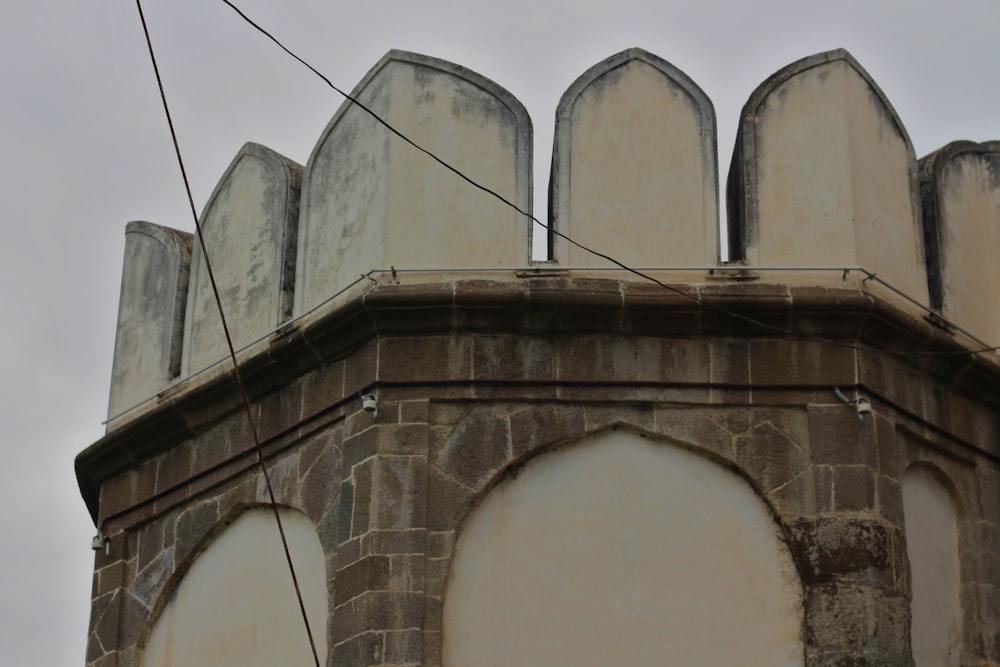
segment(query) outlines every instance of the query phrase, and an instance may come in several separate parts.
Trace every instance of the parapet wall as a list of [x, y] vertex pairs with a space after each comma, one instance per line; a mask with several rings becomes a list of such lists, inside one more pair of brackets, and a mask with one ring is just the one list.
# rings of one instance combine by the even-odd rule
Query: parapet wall
[[[845, 50], [807, 57], [774, 74], [755, 91], [742, 112], [727, 187], [730, 263], [723, 268], [719, 259], [719, 215], [715, 112], [709, 99], [693, 81], [669, 63], [640, 49], [630, 49], [596, 64], [569, 87], [557, 109], [550, 192], [550, 222], [555, 230], [629, 265], [689, 271], [657, 274], [689, 286], [731, 276], [768, 283], [852, 287], [924, 316], [930, 308], [972, 334], [955, 339], [970, 348], [1000, 342], [1000, 320], [994, 291], [1000, 272], [991, 255], [1000, 249], [1000, 149], [997, 144], [953, 143], [918, 163], [905, 128], [878, 85]], [[531, 262], [531, 219], [438, 164], [353, 103], [345, 102], [320, 136], [304, 168], [262, 146], [247, 143], [224, 174], [201, 217], [205, 240], [237, 348], [269, 336], [292, 320], [343, 301], [390, 277], [387, 270], [421, 270], [406, 274], [407, 282], [431, 282], [453, 271], [515, 281], [527, 271], [585, 271], [602, 262], [558, 237], [551, 244], [552, 261]], [[509, 92], [474, 72], [440, 60], [393, 50], [368, 73], [352, 94], [391, 126], [472, 179], [531, 213], [532, 133], [528, 112]], [[131, 419], [126, 411], [227, 356], [200, 249], [186, 234], [144, 223], [128, 225], [109, 414], [111, 429]], [[864, 268], [899, 291], [881, 290], [863, 274], [843, 270]]]

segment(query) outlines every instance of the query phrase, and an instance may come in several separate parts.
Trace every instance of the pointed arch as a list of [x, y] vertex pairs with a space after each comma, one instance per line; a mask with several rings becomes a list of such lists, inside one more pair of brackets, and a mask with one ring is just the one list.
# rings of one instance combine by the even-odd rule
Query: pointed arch
[[[240, 514], [205, 546], [176, 583], [171, 596], [154, 620], [144, 645], [143, 667], [270, 667], [277, 664], [312, 664], [312, 656], [282, 547], [278, 539], [272, 510], [268, 507], [254, 507]], [[312, 522], [298, 510], [282, 509], [282, 523], [295, 566], [315, 641], [322, 661], [326, 653], [327, 590], [324, 552]]]
[[862, 266], [875, 271], [897, 287], [925, 303], [927, 296], [916, 160], [912, 143], [894, 108], [872, 78], [846, 50], [839, 49], [800, 59], [772, 75], [753, 92], [743, 109], [727, 185], [730, 249], [731, 257], [753, 266]]
[[961, 648], [962, 626], [960, 593], [961, 579], [959, 552], [959, 508], [953, 485], [939, 468], [917, 462], [908, 468], [901, 481], [906, 537], [906, 550], [910, 568], [911, 592], [911, 643], [915, 667], [956, 667], [961, 664]]
[[[247, 142], [239, 151], [216, 186], [201, 215], [201, 225], [211, 263], [236, 349], [244, 347], [272, 331], [291, 316], [293, 293], [300, 185], [302, 167], [265, 146]], [[186, 375], [199, 371], [227, 356], [228, 351], [207, 270], [205, 255], [199, 243], [195, 245], [192, 257], [186, 315], [182, 372]]]
[[611, 430], [531, 460], [491, 490], [470, 515], [458, 539], [444, 602], [443, 649], [444, 665], [470, 667], [498, 664], [585, 665], [630, 664], [738, 665], [803, 665], [802, 587], [790, 553], [766, 504], [739, 475], [687, 449], [654, 442], [626, 430]]
[[[550, 190], [552, 221], [559, 231], [585, 244], [597, 247], [630, 265], [676, 266], [713, 264], [718, 258], [718, 191], [715, 111], [710, 99], [689, 77], [672, 64], [642, 49], [631, 47], [596, 64], [579, 77], [562, 95], [557, 110]], [[592, 264], [594, 258], [556, 237], [553, 250], [555, 260], [567, 266]], [[629, 226], [633, 234], [621, 234], [622, 225]], [[642, 236], [641, 245], [630, 240]]]

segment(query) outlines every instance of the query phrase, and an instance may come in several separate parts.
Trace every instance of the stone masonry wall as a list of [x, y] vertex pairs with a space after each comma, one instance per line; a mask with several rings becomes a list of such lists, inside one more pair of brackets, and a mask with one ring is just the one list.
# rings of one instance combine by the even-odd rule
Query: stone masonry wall
[[[997, 412], [963, 398], [958, 386], [926, 378], [915, 385], [906, 363], [826, 344], [719, 336], [697, 338], [645, 335], [573, 334], [554, 326], [550, 335], [449, 332], [381, 335], [333, 363], [324, 363], [275, 390], [260, 390], [254, 403], [280, 504], [301, 509], [314, 523], [327, 556], [330, 665], [440, 665], [441, 613], [453, 549], [464, 519], [482, 496], [533, 457], [607, 428], [625, 428], [699, 452], [745, 477], [771, 508], [792, 553], [804, 587], [806, 665], [909, 665], [908, 574], [899, 479], [914, 462], [933, 467], [954, 489], [961, 509], [963, 665], [1000, 665], [1000, 612], [996, 573], [1000, 531], [998, 446], [1000, 423]], [[180, 406], [188, 433], [101, 484], [97, 520], [109, 537], [110, 555], [98, 554], [95, 565], [94, 608], [88, 665], [139, 665], [143, 639], [188, 563], [241, 508], [266, 501], [244, 417], [230, 401], [217, 413], [202, 401]], [[875, 409], [863, 421], [833, 394], [835, 387], [871, 396]], [[378, 418], [360, 409], [360, 391], [378, 393]], [[424, 323], [460, 319], [454, 306], [449, 316], [425, 312]], [[409, 289], [384, 287], [382, 305]]]

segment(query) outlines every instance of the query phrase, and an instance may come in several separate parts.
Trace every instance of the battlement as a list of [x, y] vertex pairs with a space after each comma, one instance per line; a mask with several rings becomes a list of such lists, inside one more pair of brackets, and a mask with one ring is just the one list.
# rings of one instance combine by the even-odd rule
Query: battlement
[[[803, 58], [773, 75], [754, 91], [743, 110], [727, 184], [729, 263], [721, 264], [715, 109], [692, 79], [667, 62], [640, 49], [629, 49], [596, 64], [571, 84], [558, 105], [550, 182], [550, 222], [555, 230], [584, 245], [695, 292], [718, 283], [820, 286], [877, 299], [921, 321], [932, 312], [954, 345], [972, 349], [1000, 342], [1000, 314], [993, 286], [1000, 283], [1000, 268], [991, 256], [1000, 246], [1000, 144], [956, 142], [918, 161], [904, 126], [873, 78], [844, 50]], [[244, 145], [221, 178], [200, 219], [236, 347], [255, 355], [287, 328], [403, 278], [409, 284], [476, 278], [515, 283], [562, 270], [573, 276], [633, 281], [625, 271], [597, 271], [603, 262], [560, 237], [550, 239], [550, 261], [531, 261], [532, 219], [431, 160], [353, 103], [344, 102], [320, 136], [304, 167], [258, 144]], [[456, 64], [392, 50], [357, 84], [353, 96], [420, 146], [529, 214], [532, 206], [532, 129], [529, 115], [515, 97], [495, 83]], [[109, 430], [143, 412], [132, 409], [227, 356], [201, 248], [187, 234], [142, 222], [128, 225], [109, 411]]]

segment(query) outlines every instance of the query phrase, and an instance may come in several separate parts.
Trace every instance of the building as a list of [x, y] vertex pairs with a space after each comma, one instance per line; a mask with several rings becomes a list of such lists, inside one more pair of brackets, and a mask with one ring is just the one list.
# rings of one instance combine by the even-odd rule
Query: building
[[[304, 168], [262, 146], [246, 144], [217, 185], [201, 220], [277, 505], [272, 506], [212, 297], [204, 253], [189, 235], [143, 222], [128, 225], [107, 434], [76, 459], [80, 489], [98, 528], [88, 667], [314, 664], [274, 519], [280, 515], [321, 665], [667, 665], [1000, 665], [1000, 365], [997, 296], [1000, 217], [1000, 144], [953, 143], [918, 162], [905, 129], [877, 85], [849, 54], [838, 50], [799, 60], [762, 83], [745, 106], [727, 187], [730, 264], [720, 265], [715, 115], [710, 101], [690, 78], [656, 56], [634, 48], [595, 65], [570, 86], [559, 104], [551, 181], [552, 261], [530, 262], [530, 218], [436, 164], [349, 102], [329, 122]], [[532, 206], [531, 119], [515, 97], [457, 64], [391, 51], [352, 93], [394, 127], [525, 212]], [[619, 260], [616, 266], [588, 253], [565, 237]]]

